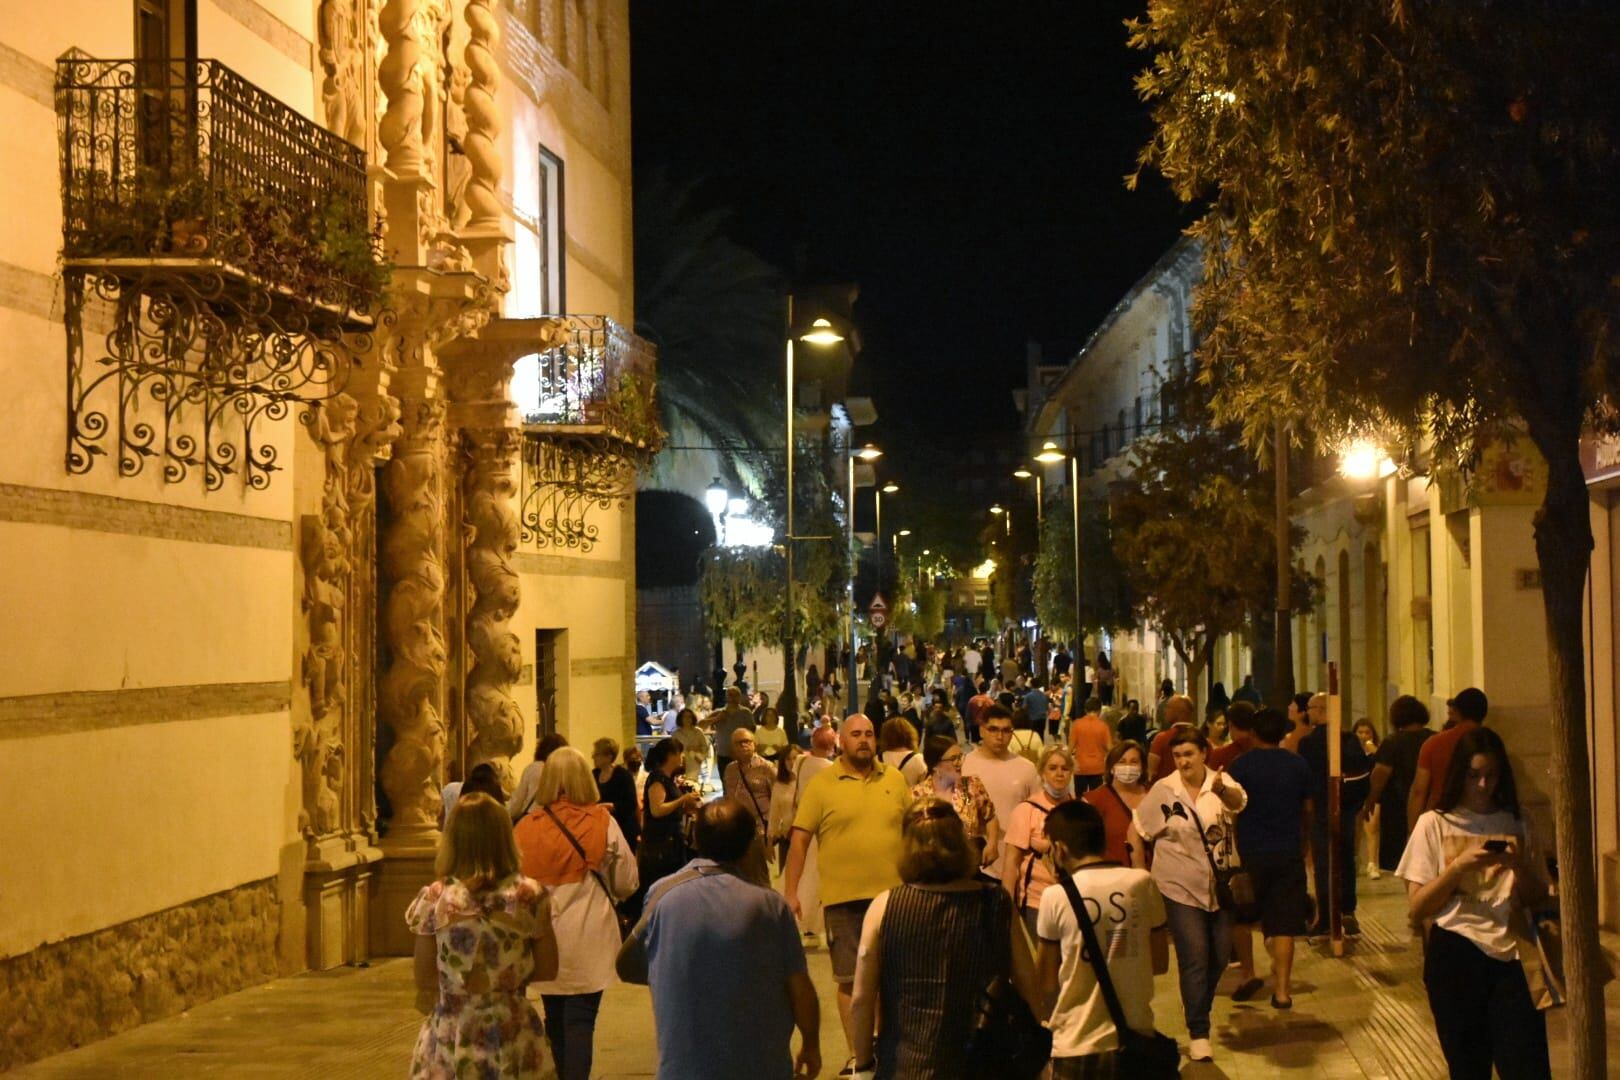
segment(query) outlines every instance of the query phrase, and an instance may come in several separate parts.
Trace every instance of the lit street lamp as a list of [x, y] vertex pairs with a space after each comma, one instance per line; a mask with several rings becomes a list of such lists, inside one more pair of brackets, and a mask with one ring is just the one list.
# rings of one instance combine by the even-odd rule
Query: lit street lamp
[[877, 592], [882, 593], [884, 558], [881, 542], [882, 535], [881, 528], [881, 508], [883, 495], [894, 495], [900, 490], [898, 484], [890, 480], [875, 492], [875, 519], [876, 555], [877, 563], [876, 570]]
[[1044, 510], [1042, 490], [1043, 484], [1042, 477], [1039, 472], [1035, 472], [1026, 467], [1022, 466], [1012, 473], [1015, 478], [1025, 480], [1033, 478], [1035, 485], [1035, 496], [1037, 515], [1037, 526], [1044, 521]]
[[857, 451], [850, 442], [850, 451], [847, 457], [847, 485], [846, 520], [849, 567], [846, 589], [847, 611], [848, 666], [847, 701], [852, 710], [859, 699], [856, 694], [858, 671], [856, 656], [857, 645], [855, 623], [855, 577], [858, 561], [855, 537], [854, 506], [856, 490], [855, 463], [857, 459], [869, 463], [881, 458], [884, 451], [869, 443]]
[[1004, 508], [997, 504], [993, 504], [989, 509], [990, 513], [1000, 518], [1004, 521], [1006, 535], [1010, 538], [1011, 530], [1011, 514]]
[[[793, 295], [787, 296], [787, 328], [785, 358], [785, 416], [786, 424], [785, 469], [786, 493], [785, 534], [785, 590], [784, 597], [786, 618], [784, 664], [784, 691], [791, 688], [797, 701], [794, 629], [794, 557], [796, 537], [794, 522], [794, 463], [795, 453], [794, 422], [795, 406], [794, 327]], [[817, 318], [802, 339], [809, 344], [824, 347], [835, 345], [844, 340], [825, 318]], [[798, 727], [797, 713], [784, 719], [789, 731], [796, 734]]]

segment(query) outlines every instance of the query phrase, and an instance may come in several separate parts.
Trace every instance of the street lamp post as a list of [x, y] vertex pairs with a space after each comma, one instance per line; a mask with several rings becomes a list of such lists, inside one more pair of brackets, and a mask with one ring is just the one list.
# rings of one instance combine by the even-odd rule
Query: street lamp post
[[1011, 531], [1011, 515], [1009, 511], [998, 504], [993, 504], [989, 509], [990, 513], [1002, 519], [1006, 536], [1010, 539]]
[[883, 584], [884, 554], [882, 550], [881, 514], [882, 496], [886, 494], [893, 495], [900, 490], [898, 484], [890, 480], [875, 492], [875, 516], [876, 592], [881, 593]]
[[[1077, 451], [1066, 455], [1054, 441], [1047, 440], [1033, 458], [1042, 465], [1053, 465], [1061, 463], [1068, 457], [1070, 468], [1070, 488], [1072, 512], [1075, 622], [1074, 633], [1075, 649], [1079, 649], [1082, 636], [1081, 629], [1081, 569], [1079, 457]], [[1077, 675], [1073, 684], [1078, 686], [1081, 678]], [[1077, 654], [1076, 661], [1080, 662]]]
[[[794, 521], [794, 471], [795, 459], [794, 418], [795, 411], [794, 300], [791, 292], [787, 298], [787, 328], [785, 356], [785, 424], [786, 432], [785, 465], [786, 500], [785, 515], [785, 608], [783, 692], [793, 690], [792, 701], [797, 702], [794, 626], [795, 617], [794, 596], [794, 561], [796, 536]], [[802, 339], [808, 343], [820, 346], [832, 346], [844, 340], [825, 318], [817, 318]], [[795, 704], [794, 716], [784, 718], [784, 723], [795, 736], [798, 729], [797, 708]]]
[[1035, 485], [1035, 495], [1038, 526], [1043, 523], [1044, 517], [1043, 494], [1042, 495], [1043, 480], [1039, 472], [1035, 472], [1026, 467], [1022, 466], [1012, 473], [1015, 478], [1026, 480], [1033, 478]]
[[849, 562], [848, 579], [846, 589], [847, 609], [848, 671], [846, 716], [853, 712], [859, 701], [857, 696], [858, 666], [856, 659], [857, 643], [855, 625], [855, 577], [858, 564], [855, 535], [854, 509], [856, 489], [855, 459], [871, 462], [882, 456], [883, 451], [869, 443], [857, 452], [850, 443], [852, 449], [848, 455], [848, 483], [846, 509]]

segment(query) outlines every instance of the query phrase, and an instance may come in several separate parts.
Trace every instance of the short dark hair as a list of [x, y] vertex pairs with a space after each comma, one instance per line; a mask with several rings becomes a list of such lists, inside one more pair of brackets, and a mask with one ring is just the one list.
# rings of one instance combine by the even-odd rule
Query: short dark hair
[[1101, 812], [1085, 800], [1073, 799], [1060, 804], [1047, 813], [1044, 830], [1049, 839], [1063, 843], [1072, 855], [1079, 857], [1101, 855], [1106, 847], [1106, 831]]
[[957, 745], [956, 740], [952, 737], [936, 734], [926, 736], [923, 744], [922, 755], [925, 764], [930, 771], [934, 769], [948, 752]]
[[1097, 712], [1101, 707], [1102, 703], [1100, 697], [1092, 695], [1086, 698], [1084, 707], [1088, 713]]
[[1417, 698], [1410, 695], [1401, 695], [1392, 702], [1389, 709], [1391, 727], [1397, 729], [1405, 727], [1427, 726], [1430, 718], [1429, 709]]
[[1205, 734], [1197, 728], [1189, 725], [1175, 727], [1168, 741], [1168, 749], [1172, 750], [1177, 746], [1182, 744], [1191, 743], [1197, 746], [1207, 754], [1209, 747], [1209, 743]]
[[494, 765], [488, 762], [483, 762], [473, 767], [461, 789], [460, 797], [476, 792], [482, 792], [503, 803], [507, 800]]
[[644, 766], [649, 774], [657, 772], [666, 764], [669, 759], [682, 751], [682, 744], [672, 737], [665, 737], [657, 742], [647, 751]]
[[1292, 702], [1300, 713], [1305, 713], [1308, 711], [1310, 700], [1313, 695], [1309, 692], [1303, 692], [1293, 695]]
[[995, 719], [1004, 719], [1012, 723], [1014, 713], [1003, 704], [997, 702], [985, 707], [982, 711], [979, 722], [981, 727], [988, 721]]
[[550, 733], [541, 737], [537, 743], [534, 753], [534, 761], [543, 762], [556, 750], [568, 745], [566, 738], [559, 733]]
[[1020, 706], [1013, 710], [1012, 721], [1015, 730], [1035, 730], [1034, 719], [1026, 708]]
[[1232, 702], [1226, 709], [1225, 714], [1230, 729], [1242, 731], [1254, 731], [1254, 720], [1259, 710], [1252, 703], [1245, 701]]
[[1293, 725], [1282, 712], [1272, 708], [1263, 708], [1254, 713], [1249, 725], [1255, 737], [1263, 743], [1269, 745], [1278, 745], [1291, 729]]
[[700, 856], [722, 863], [737, 862], [746, 854], [755, 837], [756, 829], [754, 820], [746, 808], [733, 800], [721, 798], [706, 804], [697, 814], [694, 829], [695, 845]]

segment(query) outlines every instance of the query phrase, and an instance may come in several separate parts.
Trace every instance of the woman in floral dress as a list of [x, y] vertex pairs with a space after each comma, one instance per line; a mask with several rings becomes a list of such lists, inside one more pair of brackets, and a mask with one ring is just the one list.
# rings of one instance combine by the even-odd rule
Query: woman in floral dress
[[528, 983], [556, 977], [559, 949], [551, 925], [548, 892], [519, 872], [519, 857], [506, 808], [485, 793], [472, 793], [458, 800], [450, 815], [436, 860], [437, 880], [423, 889], [407, 910], [406, 923], [416, 936], [415, 973], [418, 1009], [427, 1014], [415, 1045], [410, 1076], [427, 1080], [450, 1080], [542, 1076], [548, 1057], [539, 1017], [524, 997]]
[[940, 799], [950, 803], [962, 822], [971, 845], [978, 851], [982, 867], [997, 856], [1002, 835], [1001, 825], [996, 818], [994, 804], [985, 786], [977, 777], [963, 776], [961, 770], [964, 754], [962, 746], [953, 739], [942, 735], [930, 735], [925, 739], [922, 756], [928, 774], [912, 788], [913, 800]]

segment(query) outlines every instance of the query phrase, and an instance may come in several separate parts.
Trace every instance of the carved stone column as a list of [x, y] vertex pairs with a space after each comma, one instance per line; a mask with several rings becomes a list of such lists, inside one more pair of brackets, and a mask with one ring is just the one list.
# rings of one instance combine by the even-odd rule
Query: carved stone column
[[500, 36], [498, 23], [489, 0], [467, 0], [465, 17], [470, 35], [463, 55], [471, 79], [465, 97], [467, 128], [465, 148], [471, 167], [471, 177], [466, 196], [470, 217], [466, 225], [467, 232], [498, 230], [505, 228], [505, 216], [499, 192], [502, 168], [498, 142], [501, 135], [501, 117], [497, 102], [499, 71], [496, 59]]
[[389, 384], [401, 407], [402, 432], [383, 471], [379, 545], [381, 649], [377, 704], [380, 786], [388, 804], [381, 845], [386, 857], [373, 911], [372, 938], [374, 951], [391, 954], [409, 953], [412, 944], [401, 917], [419, 887], [431, 880], [447, 746], [446, 719], [449, 696], [449, 661], [446, 632], [449, 451], [454, 435], [446, 426], [447, 406], [439, 351], [448, 343], [477, 330], [488, 318], [492, 299], [487, 281], [474, 274], [402, 270], [395, 273], [387, 352], [396, 369]]
[[519, 539], [516, 474], [523, 436], [508, 391], [514, 363], [519, 357], [547, 349], [561, 340], [564, 323], [551, 319], [493, 320], [473, 338], [464, 338], [444, 348], [444, 357], [452, 402], [451, 416], [462, 437], [461, 481], [467, 542], [464, 557], [471, 596], [466, 597], [465, 641], [471, 661], [466, 680], [464, 702], [468, 768], [481, 762], [492, 763], [508, 786], [512, 781], [510, 758], [522, 745], [522, 714], [510, 691], [521, 672], [521, 642], [507, 627], [520, 601], [520, 579], [512, 563]]

